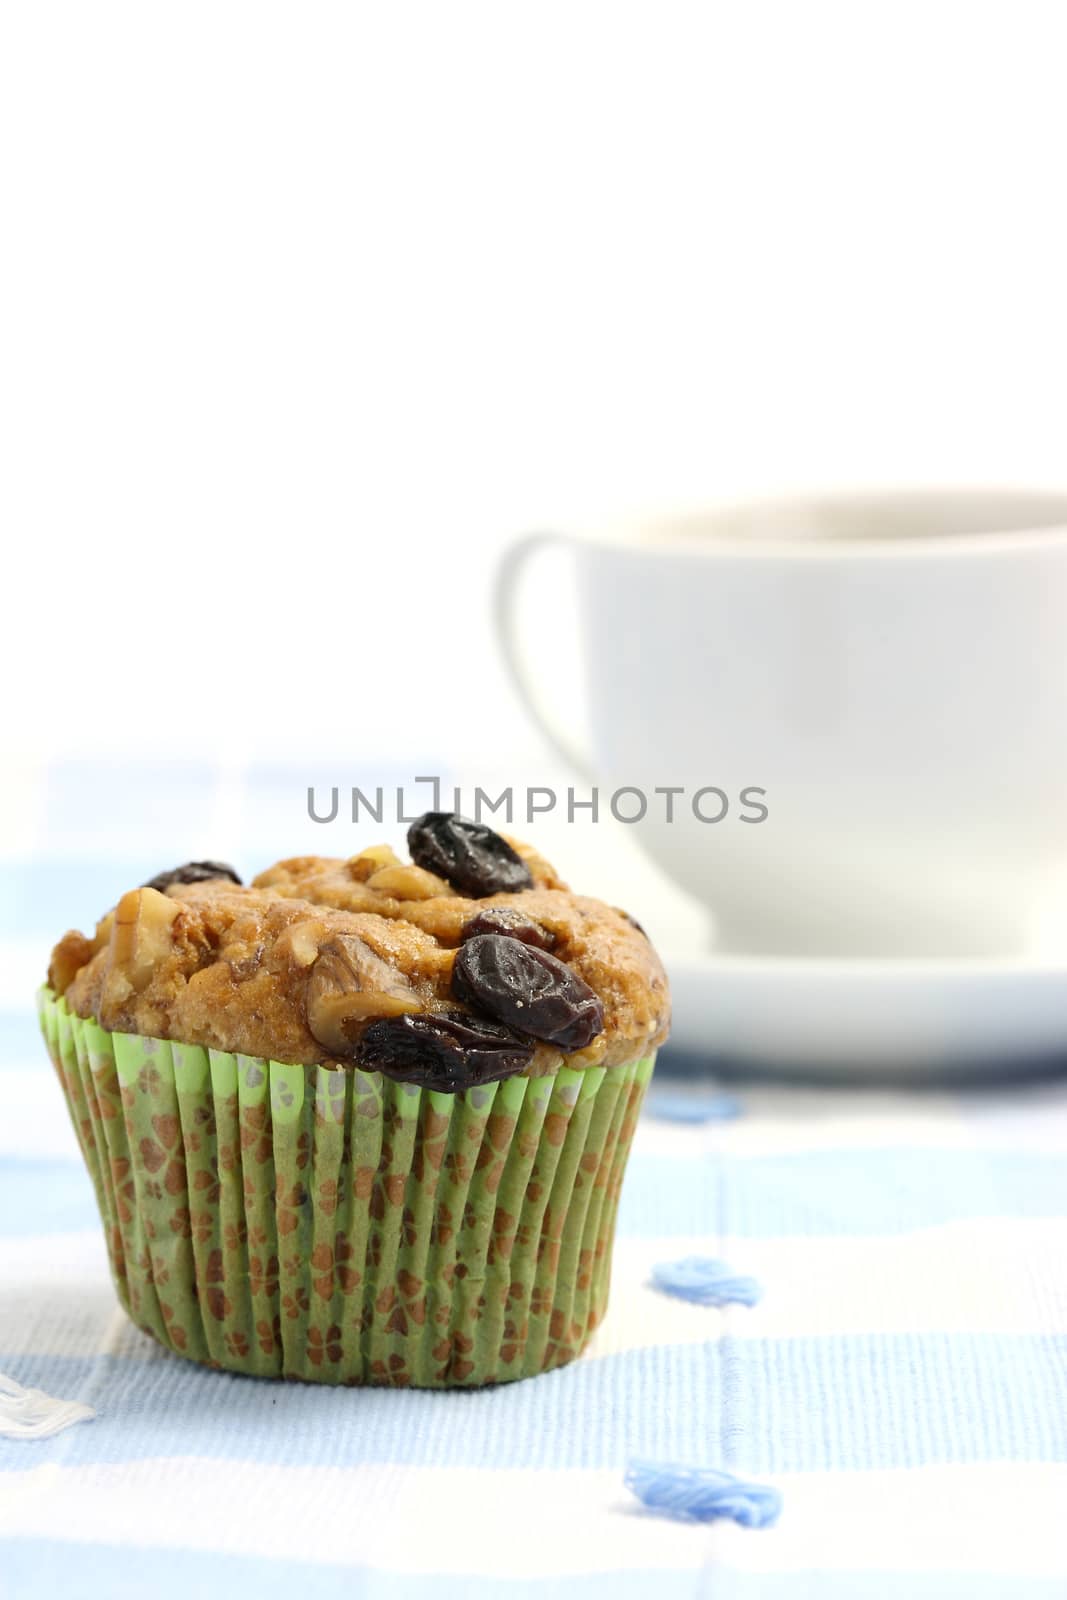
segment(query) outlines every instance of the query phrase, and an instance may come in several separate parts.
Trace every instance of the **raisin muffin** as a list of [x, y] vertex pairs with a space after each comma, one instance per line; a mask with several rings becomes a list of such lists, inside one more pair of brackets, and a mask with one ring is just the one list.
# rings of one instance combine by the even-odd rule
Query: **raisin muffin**
[[573, 893], [532, 849], [448, 813], [429, 813], [409, 829], [410, 864], [383, 845], [344, 861], [307, 856], [278, 862], [245, 887], [229, 866], [191, 862], [126, 893], [89, 936], [70, 931], [55, 947], [41, 1001], [42, 1024], [96, 1191], [118, 1295], [136, 1324], [177, 1353], [234, 1371], [336, 1383], [445, 1387], [520, 1379], [578, 1356], [605, 1311], [618, 1195], [637, 1113], [670, 1017], [664, 970], [639, 925], [624, 912]]

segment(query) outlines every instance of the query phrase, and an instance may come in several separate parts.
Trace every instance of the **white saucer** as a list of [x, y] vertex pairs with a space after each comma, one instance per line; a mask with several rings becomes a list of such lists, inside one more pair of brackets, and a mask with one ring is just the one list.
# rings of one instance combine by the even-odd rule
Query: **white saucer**
[[702, 1059], [712, 1071], [764, 1069], [872, 1076], [891, 1074], [927, 1075], [1051, 1069], [1059, 1063], [1067, 1070], [1067, 961], [881, 961], [734, 957], [700, 954], [665, 959], [674, 998], [674, 1018], [668, 1052]]

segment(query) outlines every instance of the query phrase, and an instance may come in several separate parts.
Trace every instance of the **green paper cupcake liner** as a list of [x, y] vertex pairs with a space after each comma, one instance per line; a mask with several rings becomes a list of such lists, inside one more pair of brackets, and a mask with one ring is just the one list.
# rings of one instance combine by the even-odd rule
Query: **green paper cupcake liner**
[[454, 1095], [419, 1089], [358, 1068], [296, 1066], [104, 1029], [71, 1013], [46, 989], [39, 998], [42, 1027], [96, 1192], [118, 1298], [138, 1327], [189, 1359], [248, 1374], [342, 1384], [436, 1387], [471, 1386], [526, 1377], [564, 1364], [579, 1355], [606, 1309], [617, 1203], [632, 1135], [655, 1057], [614, 1068], [562, 1069], [541, 1078], [516, 1077]]

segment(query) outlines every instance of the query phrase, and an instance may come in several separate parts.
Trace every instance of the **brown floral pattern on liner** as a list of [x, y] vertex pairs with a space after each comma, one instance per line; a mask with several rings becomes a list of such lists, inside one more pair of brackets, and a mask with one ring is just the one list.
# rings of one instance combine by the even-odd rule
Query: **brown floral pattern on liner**
[[41, 1022], [96, 1191], [117, 1293], [136, 1324], [175, 1353], [233, 1371], [330, 1383], [441, 1387], [509, 1381], [561, 1365], [578, 1355], [605, 1312], [617, 1202], [629, 1146], [653, 1059], [514, 1077], [453, 1095], [418, 1089], [359, 1067], [278, 1062], [105, 1030], [45, 991]]

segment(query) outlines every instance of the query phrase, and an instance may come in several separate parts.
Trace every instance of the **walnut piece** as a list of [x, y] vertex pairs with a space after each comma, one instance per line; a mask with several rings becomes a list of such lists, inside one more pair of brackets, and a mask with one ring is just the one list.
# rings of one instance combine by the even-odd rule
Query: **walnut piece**
[[351, 1053], [361, 1025], [370, 1018], [380, 1018], [421, 1010], [420, 1002], [407, 980], [355, 935], [338, 935], [322, 947], [309, 975], [305, 1001], [308, 1027], [313, 1036], [334, 1055], [342, 1057]]
[[381, 844], [369, 847], [349, 859], [346, 864], [347, 871], [356, 882], [365, 882], [375, 873], [385, 867], [402, 865], [400, 859], [389, 845]]
[[127, 891], [117, 904], [111, 936], [111, 950], [114, 966], [123, 971], [132, 989], [138, 993], [148, 981], [155, 966], [162, 963], [172, 947], [172, 925], [183, 909], [180, 903], [149, 887]]
[[313, 966], [318, 957], [325, 931], [323, 921], [316, 919], [305, 919], [295, 923], [282, 934], [278, 941], [278, 948], [280, 952], [287, 955], [299, 969]]
[[414, 865], [397, 864], [386, 866], [376, 871], [367, 881], [367, 887], [373, 891], [384, 894], [401, 901], [424, 900], [453, 894], [450, 886], [442, 879], [432, 873]]

